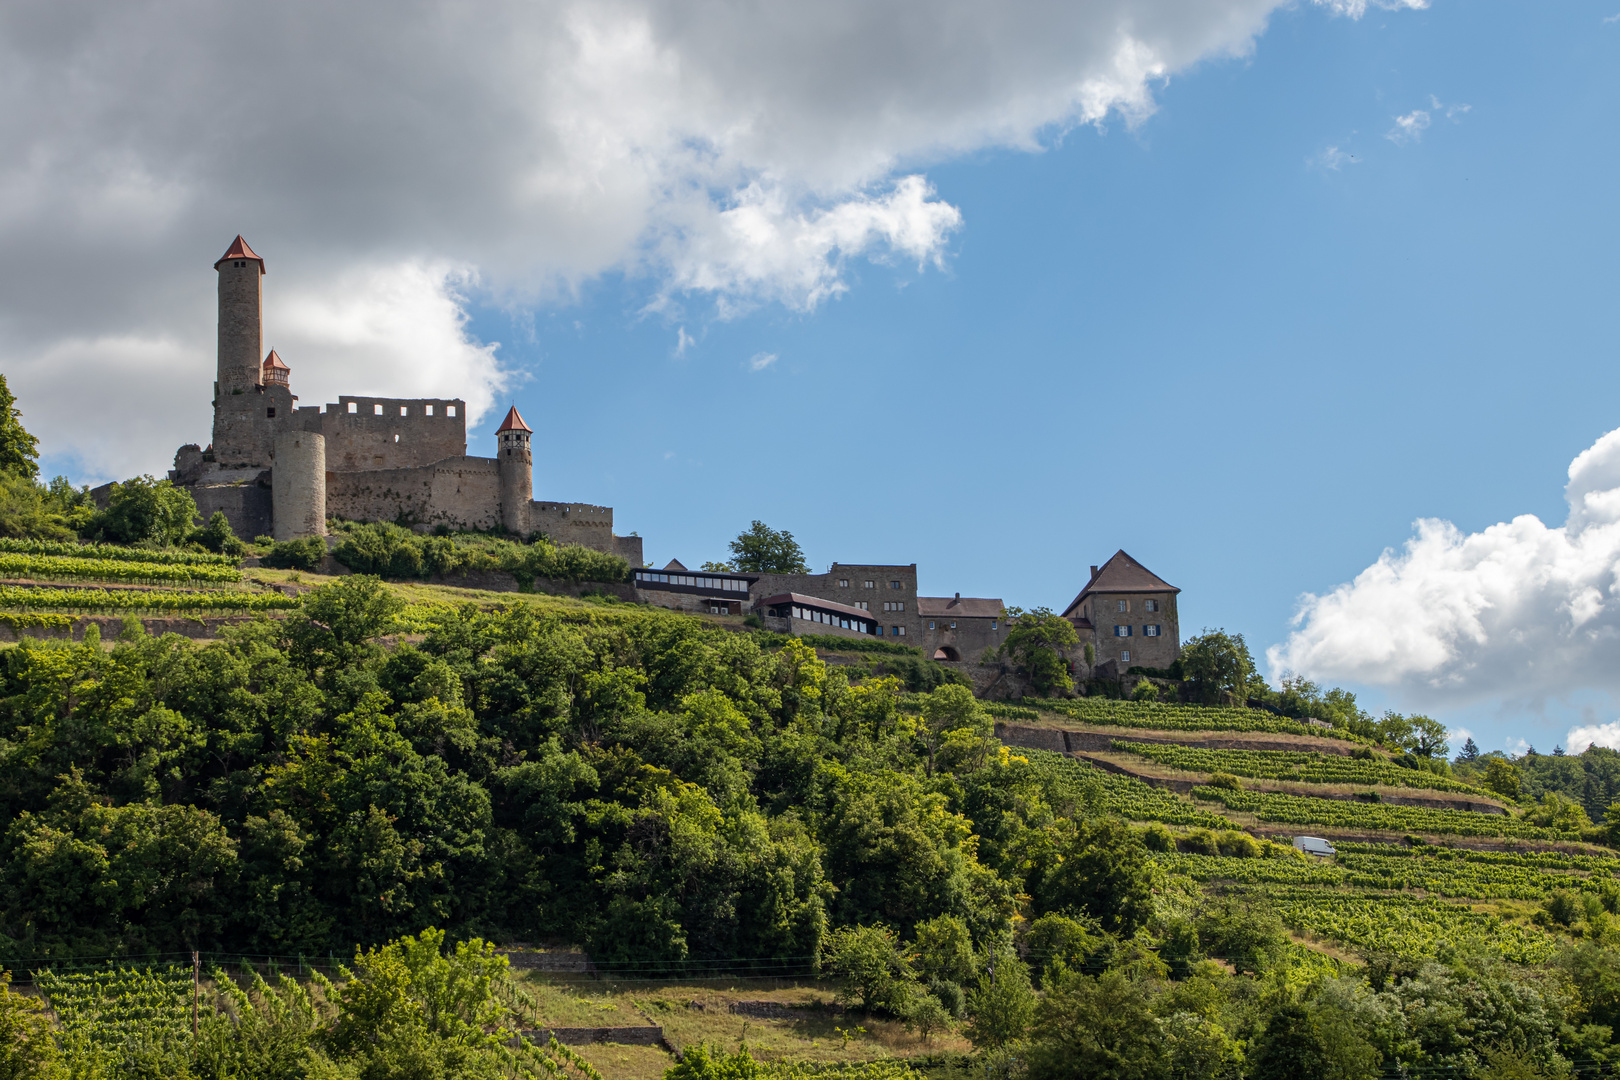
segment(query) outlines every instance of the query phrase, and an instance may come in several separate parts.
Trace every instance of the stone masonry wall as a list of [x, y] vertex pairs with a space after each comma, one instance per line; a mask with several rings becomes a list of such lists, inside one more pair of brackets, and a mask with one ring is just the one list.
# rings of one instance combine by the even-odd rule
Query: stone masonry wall
[[[923, 622], [917, 612], [917, 565], [847, 564], [834, 563], [828, 573], [804, 575], [763, 575], [750, 589], [750, 601], [756, 603], [770, 596], [792, 591], [858, 608], [862, 605], [884, 629], [885, 636], [907, 644], [920, 644], [919, 634]], [[886, 605], [903, 605], [903, 609], [884, 610]], [[905, 632], [897, 635], [896, 628]]]
[[197, 507], [200, 519], [205, 522], [217, 511], [223, 511], [236, 536], [248, 539], [271, 534], [273, 526], [273, 502], [268, 471], [262, 477], [236, 483], [214, 484], [200, 483], [189, 488]]
[[307, 430], [320, 432], [325, 438], [328, 469], [334, 472], [408, 469], [429, 466], [446, 459], [464, 457], [467, 453], [465, 403], [459, 399], [404, 399], [340, 396], [338, 403], [326, 405], [324, 411], [314, 406], [298, 408], [298, 417]]
[[[941, 648], [955, 652], [955, 660], [975, 665], [987, 649], [998, 648], [1006, 636], [1007, 624], [1004, 618], [986, 618], [952, 615], [920, 617], [921, 626], [914, 644], [923, 648], [925, 657], [933, 657]], [[951, 659], [948, 653], [941, 660]]]
[[[498, 485], [494, 458], [453, 457], [422, 468], [391, 469], [357, 472], [327, 471], [327, 515], [357, 521], [402, 521], [429, 526], [443, 524], [455, 529], [490, 529], [499, 524]], [[332, 456], [328, 446], [328, 463]]]
[[613, 508], [593, 505], [547, 501], [534, 501], [530, 507], [530, 527], [533, 531], [545, 533], [553, 542], [560, 544], [575, 544], [608, 553], [619, 554], [613, 533]]
[[[1121, 672], [1132, 666], [1166, 668], [1179, 657], [1180, 647], [1176, 595], [1172, 593], [1105, 593], [1087, 597], [1083, 611], [1093, 624], [1096, 663], [1100, 665], [1110, 660], [1116, 661]], [[1157, 623], [1162, 629], [1160, 637], [1143, 636], [1143, 626]], [[1131, 637], [1116, 637], [1115, 626], [1131, 627]], [[1157, 603], [1160, 610], [1151, 612], [1145, 609], [1149, 600]], [[1127, 610], [1118, 610], [1122, 601]], [[1129, 661], [1123, 658], [1128, 651]]]

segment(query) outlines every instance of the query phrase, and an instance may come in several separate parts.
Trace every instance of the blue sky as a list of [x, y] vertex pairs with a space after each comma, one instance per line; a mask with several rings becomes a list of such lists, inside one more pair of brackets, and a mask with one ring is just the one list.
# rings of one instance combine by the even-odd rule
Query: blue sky
[[[715, 559], [753, 518], [794, 532], [812, 562], [917, 562], [922, 588], [1062, 608], [1099, 562], [1122, 547], [1182, 589], [1182, 634], [1210, 625], [1244, 633], [1258, 656], [1358, 690], [1373, 708], [1425, 709], [1493, 746], [1563, 742], [1571, 729], [1620, 747], [1620, 441], [1615, 369], [1620, 3], [1517, 4], [1452, 0], [1087, 0], [1083, 3], [834, 0], [815, 8], [769, 0], [721, 9], [687, 0], [463, 5], [425, 31], [413, 12], [292, 0], [273, 8], [207, 8], [156, 0], [150, 12], [0, 14], [0, 60], [19, 75], [1, 90], [0, 361], [44, 445], [46, 467], [91, 482], [166, 468], [177, 444], [206, 438], [213, 343], [212, 261], [238, 230], [267, 258], [266, 329], [306, 404], [348, 393], [463, 395], [479, 419], [470, 451], [484, 453], [508, 402], [536, 428], [536, 495], [610, 504], [655, 561]], [[1580, 460], [1581, 529], [1562, 530], [1572, 461]], [[218, 93], [244, 65], [281, 73], [240, 93]], [[1419, 518], [1453, 523], [1408, 547]], [[1324, 596], [1291, 628], [1304, 595]]]
[[[724, 321], [699, 297], [677, 318], [645, 313], [648, 283], [615, 275], [589, 285], [580, 301], [533, 314], [532, 327], [485, 307], [472, 328], [530, 377], [508, 395], [537, 429], [536, 492], [613, 503], [621, 530], [639, 530], [653, 560], [723, 558], [725, 541], [755, 517], [795, 533], [812, 562], [917, 562], [924, 591], [1003, 597], [1010, 604], [1062, 608], [1097, 564], [1122, 547], [1182, 589], [1183, 634], [1213, 625], [1243, 632], [1257, 651], [1284, 639], [1299, 596], [1346, 582], [1424, 517], [1443, 517], [1470, 531], [1526, 512], [1562, 524], [1564, 474], [1572, 457], [1620, 423], [1615, 362], [1620, 32], [1604, 6], [1440, 3], [1425, 11], [1373, 13], [1354, 23], [1309, 7], [1278, 11], [1250, 58], [1208, 60], [1157, 90], [1158, 112], [1133, 130], [1119, 120], [1052, 135], [1041, 153], [996, 149], [928, 169], [928, 178], [964, 218], [943, 270], [853, 262], [849, 292], [808, 314], [773, 305]], [[1494, 745], [1520, 735], [1548, 750], [1569, 724], [1569, 706], [1441, 705], [1363, 684], [1364, 699], [1381, 707], [1428, 707]], [[1388, 137], [1416, 109], [1431, 119], [1417, 140]]]

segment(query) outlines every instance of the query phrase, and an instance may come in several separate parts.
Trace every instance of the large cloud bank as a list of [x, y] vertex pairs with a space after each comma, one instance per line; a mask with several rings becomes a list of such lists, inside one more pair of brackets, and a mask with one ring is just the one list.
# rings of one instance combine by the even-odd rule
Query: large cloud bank
[[[372, 386], [463, 394], [487, 409], [506, 378], [493, 350], [466, 337], [462, 307], [470, 289], [515, 305], [546, 301], [605, 271], [643, 277], [654, 303], [674, 312], [696, 301], [722, 315], [765, 302], [807, 310], [839, 292], [851, 257], [937, 263], [962, 219], [916, 170], [985, 146], [1036, 147], [1045, 133], [1119, 114], [1134, 122], [1152, 112], [1154, 83], [1207, 57], [1244, 53], [1280, 0], [1010, 0], [999, 4], [901, 1], [515, 0], [482, 3], [151, 0], [89, 6], [19, 0], [0, 7], [0, 360], [50, 449], [81, 452], [88, 475], [158, 467], [176, 442], [205, 433], [212, 322], [210, 263], [239, 230], [270, 260], [268, 326], [307, 402]], [[90, 440], [73, 421], [111, 380], [122, 402]], [[1359, 17], [1367, 0], [1314, 0], [1335, 14]], [[1383, 7], [1421, 7], [1426, 0], [1389, 0]]]
[[[1289, 669], [1318, 678], [1390, 687], [1418, 700], [1459, 701], [1485, 697], [1537, 699], [1584, 689], [1620, 690], [1620, 430], [1605, 435], [1571, 462], [1565, 496], [1570, 510], [1564, 526], [1552, 528], [1530, 514], [1467, 535], [1445, 520], [1423, 519], [1400, 552], [1389, 550], [1347, 585], [1304, 599], [1295, 632], [1267, 655], [1274, 670]], [[1570, 734], [1572, 745], [1620, 744], [1620, 730], [1580, 729]]]

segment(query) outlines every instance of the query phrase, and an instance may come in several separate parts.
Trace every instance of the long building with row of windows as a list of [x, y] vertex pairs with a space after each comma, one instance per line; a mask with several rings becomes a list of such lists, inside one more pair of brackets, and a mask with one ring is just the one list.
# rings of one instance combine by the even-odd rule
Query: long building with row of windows
[[[692, 571], [673, 559], [666, 567], [637, 569], [633, 576], [638, 598], [652, 604], [678, 610], [730, 616], [759, 615], [769, 629], [781, 632], [883, 637], [920, 648], [924, 655], [946, 662], [975, 662], [1002, 646], [1010, 625], [1000, 598], [920, 596], [916, 564], [832, 564], [825, 574], [781, 574]], [[1123, 672], [1134, 666], [1165, 668], [1180, 654], [1176, 606], [1177, 590], [1121, 550], [1100, 567], [1092, 566], [1090, 580], [1062, 614], [1075, 628], [1080, 641], [1075, 657], [1077, 669], [1085, 663], [1085, 646], [1092, 646], [1092, 667]]]

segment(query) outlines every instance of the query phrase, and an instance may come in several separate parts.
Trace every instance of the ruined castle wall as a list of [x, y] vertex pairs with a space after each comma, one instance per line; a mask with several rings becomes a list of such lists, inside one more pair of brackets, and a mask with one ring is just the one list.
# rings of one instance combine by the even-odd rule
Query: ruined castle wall
[[636, 540], [640, 538], [616, 538], [613, 534], [613, 510], [609, 507], [582, 504], [535, 501], [530, 504], [530, 527], [533, 531], [545, 533], [555, 544], [575, 544], [608, 553], [621, 554], [616, 541]]
[[638, 536], [613, 536], [614, 547], [611, 552], [626, 559], [632, 568], [643, 567], [645, 563], [643, 548], [643, 539]]
[[189, 488], [198, 508], [199, 517], [205, 522], [217, 511], [223, 511], [237, 537], [251, 540], [256, 537], [271, 534], [273, 526], [273, 504], [269, 473], [264, 473], [257, 477], [226, 483], [198, 483]]
[[466, 403], [459, 399], [404, 399], [340, 396], [338, 403], [326, 405], [323, 413], [311, 407], [298, 410], [302, 422], [319, 431], [326, 439], [327, 469], [338, 472], [414, 469], [466, 455]]
[[443, 524], [453, 529], [492, 529], [499, 524], [499, 490], [495, 459], [460, 456], [448, 458], [424, 467], [346, 472], [331, 468], [333, 455], [328, 445], [327, 497], [326, 502], [328, 516], [358, 521], [401, 521], [429, 526]]

